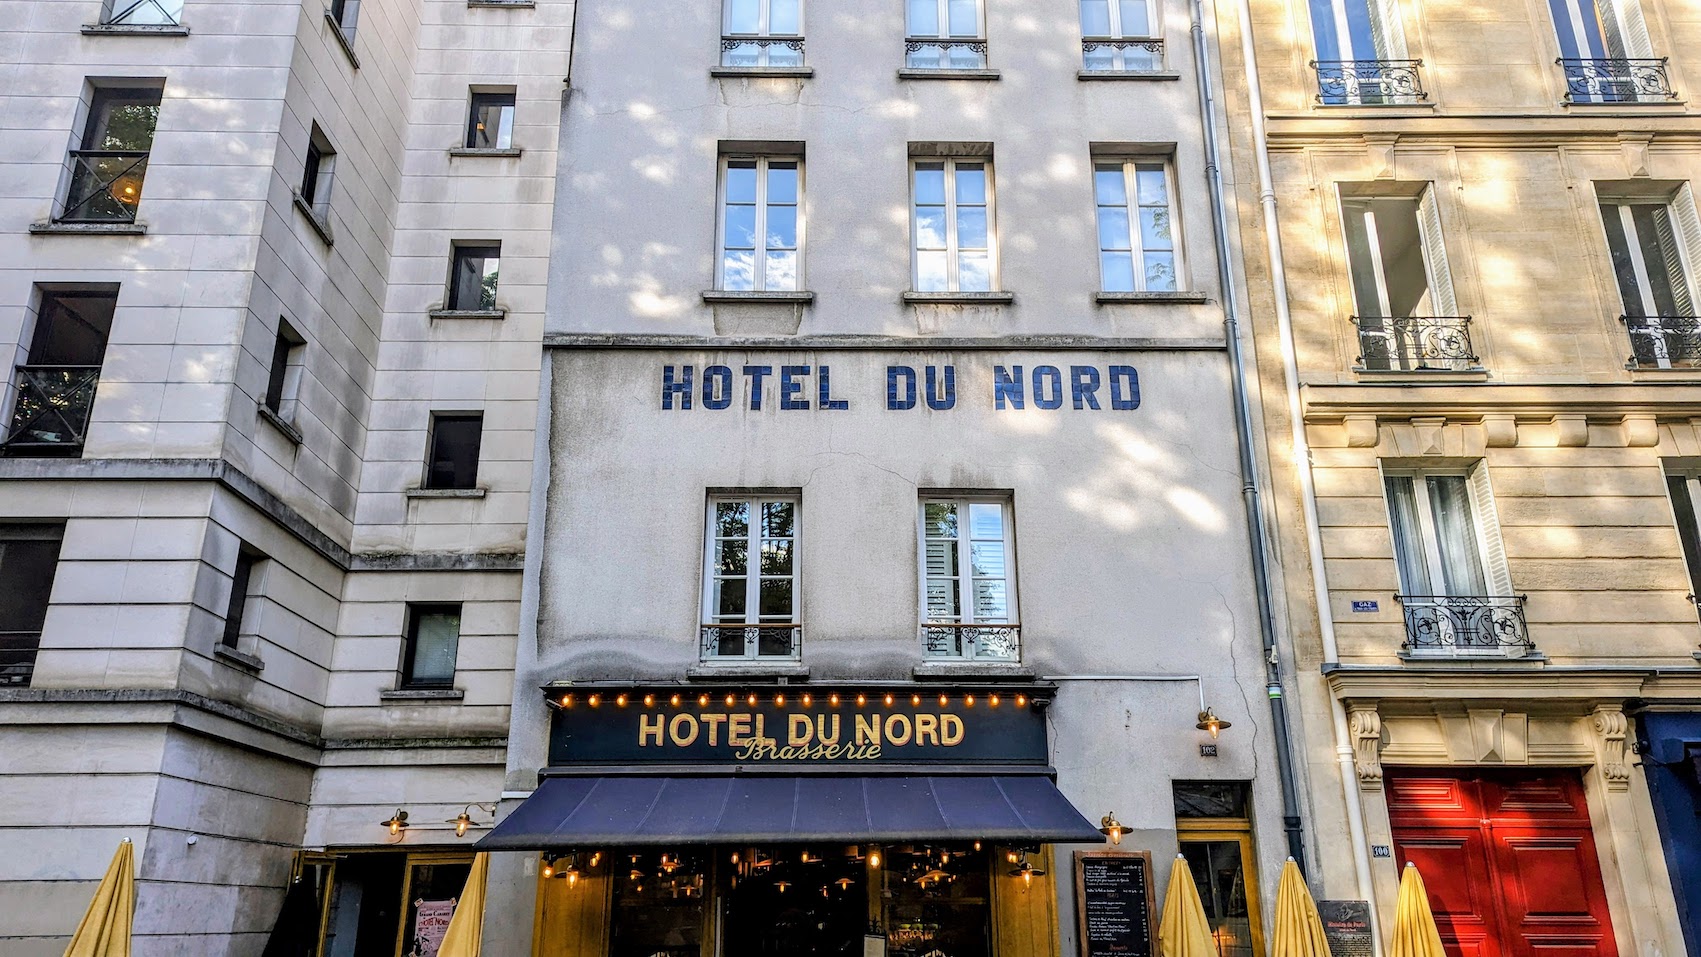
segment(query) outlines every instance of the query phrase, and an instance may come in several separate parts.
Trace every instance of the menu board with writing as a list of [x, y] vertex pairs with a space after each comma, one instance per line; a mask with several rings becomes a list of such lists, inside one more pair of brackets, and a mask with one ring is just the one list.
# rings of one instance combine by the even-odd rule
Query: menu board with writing
[[1155, 921], [1151, 857], [1149, 852], [1081, 851], [1074, 854], [1079, 947], [1081, 957], [1155, 957], [1154, 937]]

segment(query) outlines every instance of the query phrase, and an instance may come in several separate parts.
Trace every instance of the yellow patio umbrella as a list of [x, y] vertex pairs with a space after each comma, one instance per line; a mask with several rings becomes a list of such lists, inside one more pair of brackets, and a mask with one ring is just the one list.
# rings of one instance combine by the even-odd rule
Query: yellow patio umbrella
[[1400, 881], [1390, 957], [1445, 957], [1445, 953], [1422, 879], [1415, 865], [1409, 862], [1404, 869]]
[[1184, 857], [1178, 854], [1173, 864], [1160, 924], [1159, 939], [1161, 957], [1220, 957], [1197, 887]]
[[481, 852], [476, 855], [465, 886], [452, 914], [438, 957], [480, 957], [488, 867], [488, 853]]
[[1312, 896], [1294, 859], [1290, 857], [1286, 861], [1280, 878], [1276, 903], [1272, 957], [1330, 957], [1330, 952], [1321, 919]]
[[133, 848], [131, 841], [127, 837], [120, 844], [83, 917], [65, 950], [64, 957], [130, 957], [135, 898]]

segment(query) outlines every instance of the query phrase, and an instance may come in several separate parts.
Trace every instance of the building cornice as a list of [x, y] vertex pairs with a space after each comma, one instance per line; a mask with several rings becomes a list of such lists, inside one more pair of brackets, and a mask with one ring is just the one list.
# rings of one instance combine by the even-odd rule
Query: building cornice
[[1533, 384], [1455, 383], [1425, 384], [1403, 382], [1379, 383], [1309, 384], [1300, 388], [1307, 421], [1331, 422], [1348, 415], [1410, 416], [1427, 414], [1477, 417], [1485, 413], [1551, 415], [1566, 412], [1610, 416], [1645, 414], [1674, 419], [1701, 417], [1701, 382], [1590, 384]]
[[1511, 114], [1378, 115], [1358, 114], [1350, 116], [1279, 113], [1267, 114], [1271, 149], [1294, 149], [1309, 146], [1341, 147], [1366, 135], [1397, 136], [1401, 146], [1438, 145], [1465, 148], [1528, 148], [1587, 145], [1615, 148], [1622, 134], [1644, 135], [1660, 146], [1701, 144], [1701, 129], [1697, 129], [1696, 114], [1677, 111], [1575, 115]]
[[748, 336], [693, 336], [689, 335], [552, 333], [544, 336], [544, 348], [572, 350], [805, 351], [1004, 351], [1023, 350], [1046, 351], [1224, 351], [1227, 343], [1219, 338], [1144, 338], [1061, 335], [1033, 335], [978, 337], [928, 337], [873, 335]]

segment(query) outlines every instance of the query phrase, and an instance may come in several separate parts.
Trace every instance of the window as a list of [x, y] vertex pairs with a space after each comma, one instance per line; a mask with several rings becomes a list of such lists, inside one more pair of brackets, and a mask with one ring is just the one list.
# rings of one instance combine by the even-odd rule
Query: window
[[1368, 105], [1408, 103], [1424, 98], [1417, 74], [1417, 61], [1407, 60], [1406, 46], [1395, 0], [1309, 0], [1321, 102], [1330, 105]]
[[254, 597], [253, 580], [255, 570], [265, 560], [263, 555], [244, 545], [239, 551], [232, 579], [221, 644], [225, 647], [234, 650], [238, 649], [240, 636], [244, 633], [244, 626], [250, 598]]
[[796, 657], [800, 652], [796, 557], [798, 500], [791, 496], [742, 496], [734, 498], [711, 498], [708, 508], [704, 595], [703, 657], [710, 658]]
[[801, 0], [724, 0], [721, 66], [750, 68], [759, 67], [794, 68], [803, 66], [804, 42], [801, 33]]
[[264, 399], [264, 407], [287, 422], [293, 420], [298, 397], [306, 350], [305, 341], [288, 322], [280, 317], [269, 370], [267, 390]]
[[1, 450], [8, 456], [80, 456], [100, 376], [119, 287], [105, 284], [91, 287], [38, 287], [39, 300], [26, 364], [16, 367], [10, 427]]
[[1156, 37], [1153, 0], [1080, 0], [1084, 69], [1091, 71], [1130, 72], [1148, 72], [1162, 69], [1164, 42]]
[[1265, 952], [1259, 897], [1257, 862], [1248, 810], [1248, 786], [1243, 782], [1174, 783], [1174, 802], [1179, 849], [1199, 891], [1200, 900], [1220, 957], [1257, 957]]
[[57, 565], [63, 531], [63, 525], [0, 524], [0, 581], [6, 584], [0, 591], [0, 687], [30, 685]]
[[1701, 568], [1701, 515], [1696, 508], [1701, 502], [1701, 471], [1667, 475], [1668, 489], [1676, 520], [1677, 529], [1690, 581], [1691, 599], [1701, 605]]
[[912, 169], [914, 289], [919, 292], [981, 292], [994, 290], [996, 279], [990, 161], [982, 159], [964, 160], [948, 159], [916, 160]]
[[1365, 369], [1470, 368], [1477, 364], [1466, 333], [1467, 321], [1458, 315], [1433, 186], [1427, 186], [1417, 197], [1343, 194], [1341, 204], [1349, 273]]
[[1414, 652], [1521, 651], [1528, 646], [1520, 596], [1513, 595], [1485, 466], [1479, 465], [1467, 471], [1453, 472], [1419, 470], [1385, 473], [1384, 480], [1402, 603], [1408, 632], [1407, 649]]
[[302, 180], [299, 191], [299, 199], [320, 221], [328, 221], [329, 208], [336, 154], [329, 140], [315, 122], [311, 128], [307, 146]]
[[1560, 51], [1560, 64], [1564, 72], [1567, 101], [1583, 103], [1605, 103], [1646, 100], [1659, 101], [1673, 96], [1663, 61], [1654, 59], [1653, 49], [1638, 0], [1548, 0]]
[[70, 152], [71, 175], [64, 210], [59, 220], [72, 222], [131, 223], [135, 220], [156, 128], [162, 95], [160, 86], [93, 86], [88, 119], [78, 148]]
[[496, 296], [500, 255], [500, 244], [477, 245], [458, 244], [453, 247], [453, 259], [447, 301], [449, 310], [464, 311], [490, 311], [496, 309]]
[[474, 91], [471, 95], [468, 125], [464, 146], [468, 149], [493, 150], [507, 150], [512, 148], [512, 138], [516, 99], [514, 91], [498, 92], [482, 92]]
[[719, 289], [729, 291], [794, 291], [801, 288], [800, 258], [802, 229], [800, 211], [801, 161], [794, 157], [726, 157], [722, 165], [721, 239]]
[[1008, 499], [977, 497], [928, 498], [921, 503], [921, 556], [923, 575], [923, 632], [928, 657], [1016, 660], [1019, 656], [1014, 570], [1013, 524]]
[[907, 0], [906, 49], [906, 67], [913, 69], [983, 69], [987, 64], [983, 0]]
[[472, 489], [476, 487], [477, 471], [482, 429], [482, 413], [462, 414], [434, 413], [431, 422], [427, 468], [424, 487], [428, 489]]
[[1623, 308], [1624, 321], [1632, 341], [1632, 363], [1663, 368], [1692, 365], [1701, 360], [1701, 319], [1697, 318], [1694, 264], [1701, 259], [1701, 221], [1687, 183], [1665, 202], [1643, 197], [1602, 197], [1600, 211]]
[[331, 0], [328, 15], [340, 30], [346, 39], [352, 40], [356, 30], [361, 0]]
[[454, 680], [461, 627], [461, 606], [452, 604], [409, 604], [407, 616], [407, 630], [404, 643], [401, 683], [402, 689], [436, 689], [449, 688]]
[[183, 9], [183, 0], [109, 0], [101, 22], [111, 25], [140, 26], [180, 26]]
[[1102, 285], [1104, 292], [1173, 291], [1180, 288], [1177, 251], [1172, 220], [1173, 211], [1172, 179], [1163, 160], [1129, 160], [1095, 163], [1094, 180], [1097, 208]]

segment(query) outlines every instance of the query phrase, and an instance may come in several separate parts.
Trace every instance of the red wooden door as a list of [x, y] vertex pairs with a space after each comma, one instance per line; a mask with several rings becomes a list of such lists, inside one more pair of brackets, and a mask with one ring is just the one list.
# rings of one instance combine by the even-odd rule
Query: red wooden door
[[1444, 944], [1454, 957], [1617, 957], [1590, 821], [1579, 774], [1568, 770], [1434, 772], [1390, 769], [1386, 784], [1397, 862], [1414, 861], [1423, 875]]

